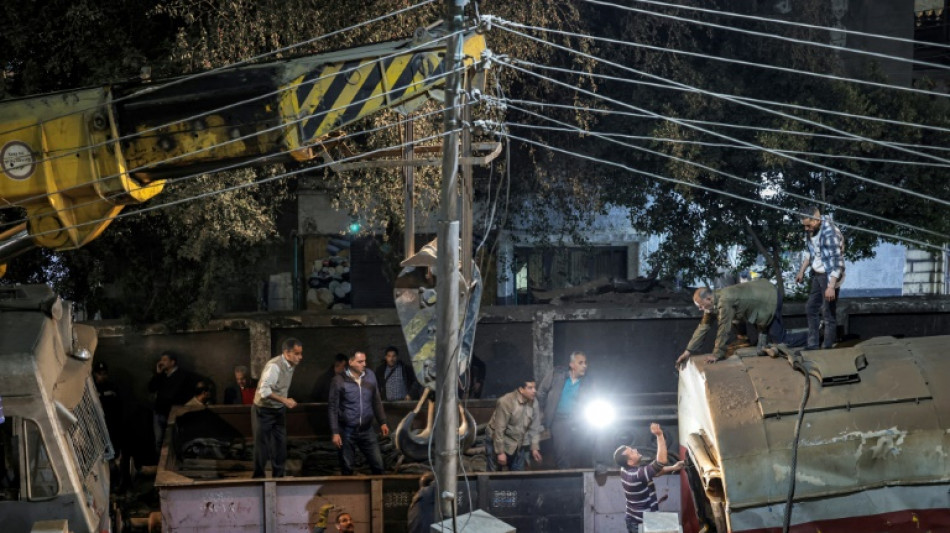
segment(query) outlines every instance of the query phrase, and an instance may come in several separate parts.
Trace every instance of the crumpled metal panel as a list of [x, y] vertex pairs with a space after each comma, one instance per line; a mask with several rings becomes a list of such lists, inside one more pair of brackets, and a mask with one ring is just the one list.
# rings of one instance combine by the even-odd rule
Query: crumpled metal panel
[[[873, 338], [850, 351], [824, 351], [817, 353], [830, 358], [837, 352], [849, 358], [859, 351], [866, 355], [868, 366], [859, 371], [861, 382], [822, 387], [814, 377], [801, 430], [796, 472], [796, 500], [833, 497], [887, 486], [935, 484], [950, 481], [948, 418], [950, 409], [950, 358], [946, 357], [950, 336], [916, 339]], [[721, 468], [726, 498], [732, 510], [782, 503], [786, 498], [791, 470], [795, 420], [806, 379], [784, 359], [734, 357], [711, 366], [702, 362], [703, 357], [696, 357], [680, 375], [680, 440], [685, 443], [690, 434], [703, 435], [715, 463]], [[874, 513], [873, 509], [850, 509], [853, 515]]]
[[[817, 362], [816, 369], [827, 369], [831, 366], [840, 366], [843, 361], [859, 376], [860, 383], [815, 387], [806, 406], [806, 413], [837, 408], [920, 400], [933, 398], [929, 386], [920, 369], [913, 354], [903, 345], [882, 345], [865, 350], [853, 348], [810, 352], [802, 352], [806, 363]], [[763, 416], [794, 415], [798, 412], [804, 383], [803, 379], [790, 379], [785, 369], [792, 370], [785, 359], [743, 358], [749, 377], [753, 384]], [[862, 354], [866, 356], [867, 366], [859, 371], [854, 366], [854, 361]]]

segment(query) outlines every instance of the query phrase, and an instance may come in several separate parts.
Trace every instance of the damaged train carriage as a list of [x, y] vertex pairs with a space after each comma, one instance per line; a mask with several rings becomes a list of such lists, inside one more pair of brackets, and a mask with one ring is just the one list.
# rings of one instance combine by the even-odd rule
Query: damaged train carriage
[[[684, 482], [684, 503], [694, 502], [696, 514], [684, 509], [685, 531], [697, 531], [704, 523], [721, 532], [754, 532], [781, 531], [792, 474], [795, 481], [789, 531], [851, 532], [856, 531], [950, 531], [950, 377], [949, 336], [900, 339], [880, 336], [848, 348], [801, 352], [801, 357], [757, 357], [750, 352], [710, 366], [695, 356], [681, 373], [679, 387], [679, 428], [682, 453], [688, 454], [688, 485]], [[797, 445], [796, 432], [799, 415], [801, 419]]]
[[98, 396], [91, 375], [91, 357], [97, 342], [95, 328], [73, 323], [70, 310], [45, 286], [0, 287], [0, 392], [5, 420], [0, 426], [0, 513], [4, 531], [28, 531], [39, 521], [65, 521], [70, 531], [76, 533], [108, 531], [111, 526], [110, 515], [108, 460], [113, 454]]

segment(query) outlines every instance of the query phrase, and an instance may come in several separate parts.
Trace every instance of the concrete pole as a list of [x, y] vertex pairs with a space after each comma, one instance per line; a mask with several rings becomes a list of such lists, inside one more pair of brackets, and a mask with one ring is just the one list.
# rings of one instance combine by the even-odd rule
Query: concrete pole
[[[436, 356], [437, 360], [436, 391], [437, 416], [434, 437], [434, 472], [438, 490], [437, 521], [455, 516], [455, 501], [457, 493], [457, 474], [459, 414], [458, 410], [459, 290], [459, 226], [458, 191], [459, 135], [459, 116], [458, 107], [461, 89], [461, 77], [457, 70], [462, 63], [462, 38], [456, 34], [447, 43], [446, 71], [450, 73], [446, 82], [443, 147], [441, 214], [438, 229]], [[446, 0], [445, 5], [449, 31], [454, 33], [463, 29], [463, 9], [468, 0]]]
[[[415, 253], [415, 247], [414, 234], [415, 230], [414, 213], [414, 165], [408, 164], [403, 167], [405, 192], [404, 208], [405, 212], [404, 237], [404, 259], [407, 259]], [[404, 139], [405, 145], [403, 149], [403, 159], [409, 164], [414, 159], [414, 118], [410, 113], [404, 125]]]

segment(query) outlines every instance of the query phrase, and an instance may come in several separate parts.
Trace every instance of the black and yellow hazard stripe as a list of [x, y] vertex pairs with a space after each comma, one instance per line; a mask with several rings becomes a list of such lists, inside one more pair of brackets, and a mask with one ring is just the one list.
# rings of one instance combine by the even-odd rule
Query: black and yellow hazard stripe
[[301, 145], [309, 144], [329, 132], [344, 126], [386, 107], [394, 106], [411, 99], [432, 88], [444, 83], [444, 62], [441, 54], [435, 51], [425, 51], [382, 59], [377, 58], [324, 65], [299, 78], [295, 91], [299, 121], [299, 141]]

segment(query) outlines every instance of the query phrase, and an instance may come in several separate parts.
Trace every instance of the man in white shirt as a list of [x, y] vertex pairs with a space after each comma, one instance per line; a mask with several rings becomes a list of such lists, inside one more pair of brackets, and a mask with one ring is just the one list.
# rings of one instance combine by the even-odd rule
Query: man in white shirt
[[289, 338], [282, 343], [282, 354], [271, 359], [265, 364], [255, 395], [252, 410], [256, 423], [254, 427], [254, 478], [263, 478], [267, 461], [271, 460], [273, 477], [283, 477], [287, 454], [286, 445], [286, 409], [294, 409], [298, 403], [288, 396], [294, 369], [302, 361], [302, 342], [294, 338]]

